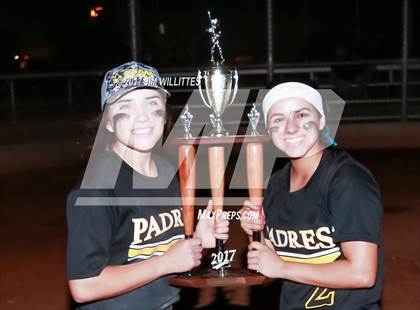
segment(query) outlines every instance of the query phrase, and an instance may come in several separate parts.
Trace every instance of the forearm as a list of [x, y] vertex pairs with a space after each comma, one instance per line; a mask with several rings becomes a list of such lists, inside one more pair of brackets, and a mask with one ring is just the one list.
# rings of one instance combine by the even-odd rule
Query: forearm
[[290, 262], [284, 262], [284, 265], [279, 272], [279, 277], [285, 279], [310, 285], [324, 287], [340, 289], [345, 289], [364, 288], [373, 286], [376, 278], [376, 269], [373, 273], [368, 267], [366, 269], [354, 267], [350, 260], [343, 259], [331, 263], [323, 264], [313, 264]]
[[166, 264], [162, 262], [163, 255], [159, 257], [154, 257], [144, 261], [127, 265], [109, 266], [103, 269], [101, 273], [95, 277], [78, 280], [73, 280], [69, 281], [71, 291], [75, 300], [79, 302], [87, 302], [111, 297], [125, 293], [149, 283], [166, 274], [170, 273]]

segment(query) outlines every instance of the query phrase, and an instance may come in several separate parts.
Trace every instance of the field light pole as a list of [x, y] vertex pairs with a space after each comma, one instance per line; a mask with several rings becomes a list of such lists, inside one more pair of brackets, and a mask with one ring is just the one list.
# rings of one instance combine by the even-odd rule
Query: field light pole
[[272, 0], [267, 0], [266, 2], [267, 10], [266, 14], [267, 28], [267, 80], [267, 84], [271, 84], [273, 80], [273, 33], [272, 16], [273, 12], [272, 11], [272, 4], [273, 6]]
[[403, 0], [402, 7], [402, 43], [401, 54], [402, 52], [401, 59], [401, 120], [406, 122], [407, 118], [407, 88], [408, 78], [407, 80], [408, 72], [408, 61], [409, 39], [409, 0]]
[[130, 26], [130, 35], [131, 55], [132, 59], [137, 61], [138, 59], [138, 55], [137, 34], [137, 8], [138, 8], [136, 0], [129, 0], [129, 6]]

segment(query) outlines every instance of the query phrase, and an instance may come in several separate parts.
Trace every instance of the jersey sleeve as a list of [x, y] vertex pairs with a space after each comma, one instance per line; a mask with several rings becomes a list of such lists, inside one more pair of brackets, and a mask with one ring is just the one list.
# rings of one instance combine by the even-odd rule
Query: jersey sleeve
[[381, 243], [382, 221], [382, 206], [378, 187], [373, 177], [368, 170], [357, 165], [347, 165], [340, 168], [333, 178], [328, 197], [328, 203], [330, 211], [332, 215], [333, 237], [335, 243], [347, 241], [364, 241], [379, 244]]
[[68, 195], [67, 202], [67, 226], [68, 230], [67, 251], [67, 265], [68, 279], [79, 279], [93, 277], [99, 275], [108, 263], [110, 256], [109, 250], [112, 239], [114, 223], [113, 214], [110, 206], [102, 206], [80, 205], [77, 198], [86, 197], [104, 197], [108, 196], [105, 192], [97, 190], [91, 191], [87, 193], [81, 190], [74, 190]]

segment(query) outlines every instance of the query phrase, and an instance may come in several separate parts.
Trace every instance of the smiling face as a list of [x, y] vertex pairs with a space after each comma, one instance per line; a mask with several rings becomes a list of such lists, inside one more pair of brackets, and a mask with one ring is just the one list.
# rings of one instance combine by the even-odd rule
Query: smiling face
[[108, 120], [106, 126], [107, 130], [114, 134], [117, 143], [125, 145], [139, 152], [150, 152], [162, 136], [165, 122], [165, 111], [166, 100], [159, 91], [152, 89], [136, 89], [123, 96], [117, 101], [107, 107]]
[[276, 147], [284, 152], [291, 158], [300, 158], [306, 156], [310, 156], [322, 149], [319, 139], [319, 133], [325, 126], [325, 117], [322, 117], [312, 104], [301, 98], [285, 98], [274, 103], [268, 112], [267, 123], [273, 143]]

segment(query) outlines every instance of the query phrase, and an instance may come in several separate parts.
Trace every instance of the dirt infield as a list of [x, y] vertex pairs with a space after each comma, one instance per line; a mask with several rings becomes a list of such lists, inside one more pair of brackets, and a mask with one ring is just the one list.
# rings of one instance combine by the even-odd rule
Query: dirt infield
[[[81, 166], [71, 166], [1, 175], [0, 202], [0, 264], [1, 268], [0, 289], [0, 309], [6, 310], [17, 309], [71, 309], [71, 299], [66, 285], [65, 264], [66, 228], [65, 223], [65, 196], [81, 172]], [[384, 310], [405, 309], [420, 309], [420, 301], [418, 297], [420, 290], [420, 150], [376, 150], [356, 151], [350, 152], [371, 170], [377, 178], [383, 194], [384, 210], [384, 241], [385, 275], [382, 305]], [[277, 309], [277, 286], [249, 290], [209, 291], [200, 293], [190, 290], [183, 292], [183, 300], [174, 309], [188, 309], [199, 303], [207, 308], [230, 309]], [[232, 223], [233, 236], [230, 241], [231, 247], [244, 247], [246, 242], [244, 235], [239, 232], [238, 223]]]

